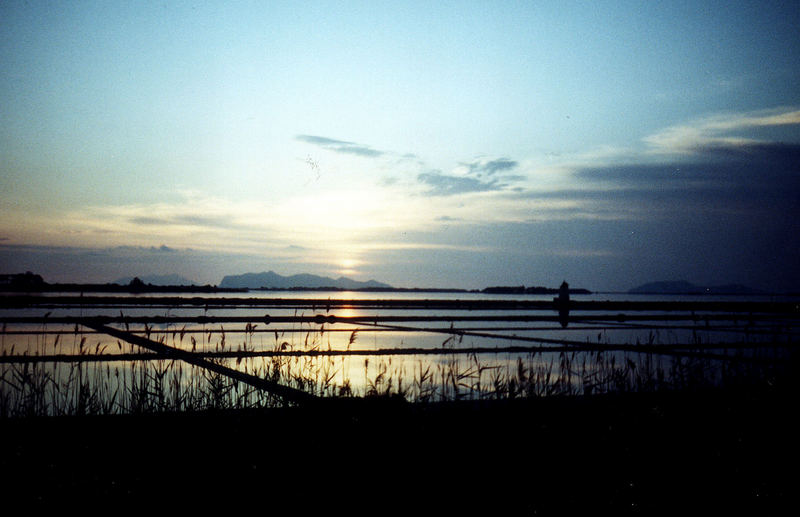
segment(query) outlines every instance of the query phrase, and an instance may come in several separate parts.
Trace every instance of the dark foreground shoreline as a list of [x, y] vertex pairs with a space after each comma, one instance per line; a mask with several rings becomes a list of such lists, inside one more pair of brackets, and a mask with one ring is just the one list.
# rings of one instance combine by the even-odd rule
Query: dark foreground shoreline
[[139, 505], [204, 507], [208, 505], [290, 511], [297, 515], [330, 513], [442, 515], [511, 512], [534, 515], [562, 515], [580, 512], [650, 515], [680, 513], [773, 515], [796, 498], [799, 425], [796, 420], [796, 393], [782, 390], [656, 394], [637, 394], [474, 403], [470, 402], [415, 405], [393, 400], [334, 401], [322, 407], [127, 416], [33, 418], [0, 420], [0, 491], [8, 509], [17, 501], [26, 509], [43, 504], [83, 508], [111, 503], [114, 510]]

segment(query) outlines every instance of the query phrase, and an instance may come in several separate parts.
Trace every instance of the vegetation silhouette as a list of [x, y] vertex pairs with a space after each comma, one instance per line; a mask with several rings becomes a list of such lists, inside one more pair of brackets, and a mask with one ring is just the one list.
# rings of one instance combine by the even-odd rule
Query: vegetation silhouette
[[[324, 351], [336, 310], [352, 300], [302, 300], [291, 302], [326, 314], [292, 317], [315, 329], [284, 335], [274, 329], [278, 316], [249, 322], [243, 330], [219, 329], [210, 315], [199, 329], [158, 325], [120, 314], [112, 323], [119, 329], [142, 324], [137, 333], [153, 343], [205, 353], [204, 360], [326, 399], [327, 404], [293, 404], [225, 375], [224, 369], [196, 369], [167, 354], [121, 359], [91, 368], [73, 357], [64, 358], [59, 370], [18, 356], [2, 357], [0, 484], [13, 499], [69, 505], [124, 502], [151, 504], [203, 490], [202, 504], [234, 505], [232, 493], [249, 502], [253, 494], [265, 494], [271, 510], [331, 511], [341, 505], [355, 505], [364, 511], [501, 512], [559, 514], [589, 511], [673, 513], [687, 507], [710, 511], [772, 513], [793, 494], [791, 480], [782, 473], [797, 461], [799, 425], [789, 409], [796, 398], [796, 305], [715, 303], [704, 307], [745, 310], [746, 340], [755, 340], [758, 321], [768, 322], [781, 344], [767, 339], [751, 358], [732, 348], [729, 360], [687, 354], [660, 361], [647, 343], [623, 352], [592, 348], [520, 353], [503, 368], [469, 355], [443, 354], [441, 359], [404, 374], [389, 358], [364, 357], [365, 384], [356, 386], [340, 358], [293, 355], [247, 357], [258, 337], [274, 335], [275, 352]], [[70, 336], [80, 357], [109, 354], [98, 342], [92, 353], [83, 331], [47, 333], [57, 319], [46, 313], [33, 332], [41, 353], [59, 353]], [[125, 302], [139, 311], [149, 303], [168, 307], [181, 297], [72, 297], [47, 297], [48, 311]], [[550, 312], [552, 326], [581, 320], [567, 312], [579, 306], [565, 281], [553, 301], [537, 301]], [[443, 349], [456, 350], [466, 333], [444, 328]], [[213, 297], [191, 299], [193, 309], [223, 308]], [[366, 330], [361, 326], [343, 338], [349, 350]], [[27, 307], [42, 307], [42, 296], [17, 297]], [[700, 307], [700, 303], [661, 304], [654, 309]], [[514, 300], [500, 300], [493, 307], [518, 309]], [[788, 355], [765, 362], [777, 347]], [[239, 306], [247, 299], [217, 300]], [[608, 303], [604, 308], [646, 306]], [[701, 329], [710, 323], [701, 319], [691, 324]], [[687, 352], [703, 350], [699, 339]], [[418, 491], [404, 496], [410, 481]], [[14, 336], [3, 327], [3, 340]], [[236, 350], [233, 335], [243, 340]]]

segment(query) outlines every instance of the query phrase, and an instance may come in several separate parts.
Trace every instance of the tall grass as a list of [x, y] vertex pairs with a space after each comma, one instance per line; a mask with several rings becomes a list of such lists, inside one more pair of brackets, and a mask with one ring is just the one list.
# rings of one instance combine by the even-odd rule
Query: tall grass
[[[780, 363], [769, 365], [747, 361], [732, 361], [709, 358], [667, 357], [650, 353], [564, 350], [560, 352], [485, 355], [446, 353], [436, 356], [296, 356], [246, 357], [213, 360], [250, 374], [323, 397], [396, 397], [419, 403], [458, 400], [493, 400], [673, 390], [772, 384], [782, 373]], [[215, 372], [174, 360], [155, 359], [146, 361], [5, 363], [0, 366], [0, 417], [131, 414], [273, 407], [283, 405], [282, 399]], [[274, 331], [269, 344], [264, 342], [265, 333], [256, 334], [256, 324], [248, 324], [244, 333], [236, 333], [237, 344], [229, 342], [224, 329], [202, 330], [200, 341], [184, 328], [155, 330], [145, 325], [144, 334], [158, 342], [194, 351], [248, 351], [263, 347], [279, 350], [319, 351], [332, 348], [330, 334], [323, 326], [303, 334]], [[82, 355], [106, 353], [108, 345], [92, 344], [77, 329], [71, 334], [72, 348]], [[71, 336], [57, 333], [52, 340], [44, 333], [36, 337], [35, 353], [44, 354], [59, 350]], [[347, 350], [356, 343], [360, 332], [354, 329], [347, 338]], [[133, 351], [132, 346], [116, 342], [116, 352]], [[443, 346], [457, 346], [455, 335], [447, 338]], [[651, 334], [649, 344], [657, 342], [657, 336]]]

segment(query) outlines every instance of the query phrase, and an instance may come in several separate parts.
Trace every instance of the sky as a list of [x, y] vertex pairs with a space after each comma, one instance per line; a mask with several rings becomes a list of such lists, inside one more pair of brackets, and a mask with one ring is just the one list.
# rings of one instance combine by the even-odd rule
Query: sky
[[0, 273], [37, 272], [50, 282], [107, 282], [123, 276], [178, 273], [200, 284], [218, 284], [224, 275], [273, 270], [284, 275], [304, 273], [378, 280], [400, 287], [556, 286], [562, 282], [594, 290], [622, 291], [653, 280], [684, 280], [703, 285], [738, 283], [772, 291], [800, 290], [800, 11], [797, 1], [548, 2], [341, 2], [7, 1], [0, 3]]

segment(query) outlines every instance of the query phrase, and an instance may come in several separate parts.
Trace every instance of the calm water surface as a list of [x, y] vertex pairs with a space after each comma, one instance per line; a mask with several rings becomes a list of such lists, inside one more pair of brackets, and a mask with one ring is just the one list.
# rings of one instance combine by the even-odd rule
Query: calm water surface
[[[553, 310], [539, 311], [505, 310], [445, 311], [344, 307], [325, 309], [325, 300], [371, 299], [378, 300], [514, 300], [553, 301], [553, 295], [490, 295], [479, 293], [403, 293], [256, 291], [245, 293], [172, 293], [140, 295], [148, 297], [294, 299], [319, 299], [319, 308], [199, 308], [169, 307], [34, 309], [0, 311], [3, 315], [64, 316], [154, 316], [253, 316], [255, 325], [246, 328], [244, 323], [209, 324], [131, 325], [130, 330], [179, 349], [198, 351], [276, 351], [409, 349], [414, 348], [483, 348], [498, 349], [496, 353], [464, 354], [365, 356], [283, 359], [281, 374], [288, 376], [298, 373], [312, 377], [319, 386], [350, 386], [356, 394], [374, 388], [402, 390], [416, 384], [417, 393], [439, 389], [432, 386], [450, 385], [450, 389], [473, 393], [491, 389], [492, 383], [518, 373], [521, 364], [529, 375], [560, 368], [575, 380], [591, 371], [597, 358], [587, 353], [571, 354], [573, 363], [564, 367], [563, 358], [558, 352], [534, 353], [539, 346], [555, 347], [554, 341], [615, 345], [647, 344], [708, 346], [719, 343], [719, 352], [734, 343], [785, 342], [797, 338], [794, 329], [779, 321], [750, 326], [745, 322], [725, 322], [708, 325], [700, 322], [575, 322], [564, 328], [556, 321], [526, 322], [471, 321], [452, 324], [448, 322], [405, 322], [376, 326], [365, 323], [264, 323], [263, 317], [333, 315], [341, 317], [409, 316], [440, 316], [557, 315]], [[113, 354], [142, 351], [137, 347], [103, 334], [64, 325], [32, 325], [8, 324], [1, 336], [2, 355]], [[571, 295], [574, 301], [796, 301], [788, 297], [680, 296], [633, 295], [625, 293], [600, 293], [589, 295]], [[140, 367], [129, 361], [84, 364], [81, 375], [97, 375], [96, 368], [110, 378], [122, 369], [122, 382], [130, 382]], [[228, 366], [262, 376], [277, 364], [270, 357], [221, 360]], [[63, 380], [75, 370], [51, 365], [52, 376]], [[626, 360], [641, 361], [636, 353], [613, 353], [620, 364]], [[672, 358], [656, 355], [654, 367], [668, 369]], [[500, 351], [509, 346], [530, 346], [528, 353]], [[198, 372], [194, 371], [174, 382], [191, 383]], [[14, 366], [0, 365], [2, 375], [12, 377]], [[163, 361], [152, 361], [156, 368], [163, 367]], [[113, 294], [132, 298], [138, 295]], [[14, 333], [29, 330], [30, 334]]]

